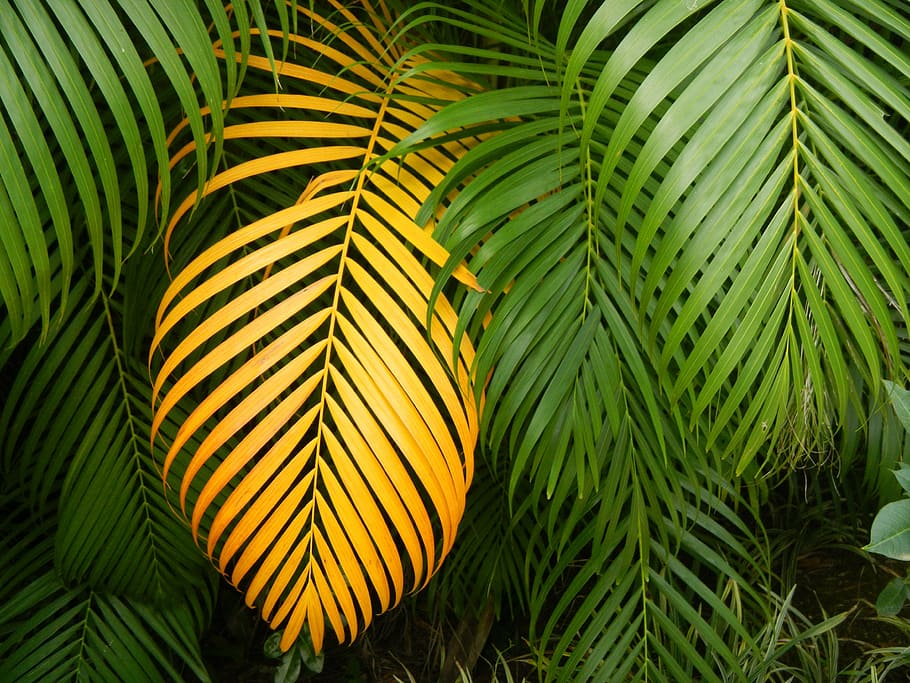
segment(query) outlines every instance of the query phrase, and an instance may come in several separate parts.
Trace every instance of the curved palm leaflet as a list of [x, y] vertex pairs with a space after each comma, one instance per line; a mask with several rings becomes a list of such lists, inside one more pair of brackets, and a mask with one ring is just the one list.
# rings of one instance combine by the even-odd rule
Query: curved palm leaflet
[[[174, 230], [207, 226], [207, 197], [227, 194], [236, 205], [235, 219], [247, 220], [176, 271], [158, 310], [151, 357], [155, 367], [152, 437], [166, 444], [162, 473], [198, 543], [231, 583], [241, 588], [274, 629], [283, 625], [282, 649], [288, 649], [306, 624], [318, 652], [324, 642], [326, 619], [340, 642], [353, 638], [375, 615], [426, 584], [452, 545], [471, 479], [478, 420], [470, 373], [474, 351], [466, 339], [453, 351], [456, 314], [443, 296], [429, 309], [434, 280], [427, 268], [444, 263], [449, 256], [412, 217], [467, 143], [428, 149], [398, 162], [370, 163], [437, 111], [421, 100], [454, 100], [462, 94], [442, 82], [468, 84], [445, 74], [427, 74], [401, 82], [394, 67], [402, 51], [382, 41], [388, 19], [366, 5], [366, 21], [336, 2], [327, 18], [299, 6], [300, 24], [325, 33], [325, 41], [291, 34], [287, 59], [275, 62], [282, 89], [268, 94], [272, 73], [268, 59], [250, 56], [246, 68], [262, 77], [266, 94], [235, 96], [225, 126], [225, 166], [208, 183], [201, 197], [191, 192], [173, 214], [164, 238], [167, 247]], [[175, 434], [162, 428], [179, 403], [189, 398], [197, 403]], [[197, 148], [192, 141], [171, 156], [173, 170]], [[463, 268], [455, 276], [472, 287], [474, 278]], [[276, 211], [275, 197], [291, 197]]]

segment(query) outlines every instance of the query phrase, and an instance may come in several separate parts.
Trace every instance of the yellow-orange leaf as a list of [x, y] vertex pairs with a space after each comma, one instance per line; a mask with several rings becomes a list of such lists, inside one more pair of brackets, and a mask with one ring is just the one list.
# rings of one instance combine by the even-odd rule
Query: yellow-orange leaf
[[[429, 149], [400, 162], [373, 163], [392, 143], [436, 111], [424, 101], [461, 96], [438, 82], [415, 80], [399, 83], [392, 68], [399, 54], [379, 37], [386, 35], [381, 13], [367, 14], [365, 24], [339, 3], [332, 3], [349, 28], [341, 28], [298, 3], [302, 26], [319, 25], [335, 37], [330, 47], [308, 37], [291, 36], [297, 63], [278, 64], [285, 85], [297, 78], [303, 94], [239, 94], [232, 102], [225, 129], [225, 158], [232, 162], [210, 180], [200, 198], [193, 192], [178, 205], [164, 237], [170, 249], [178, 230], [194, 230], [210, 196], [230, 191], [247, 223], [186, 258], [160, 303], [151, 351], [155, 371], [153, 437], [165, 444], [162, 472], [201, 547], [273, 627], [284, 627], [282, 647], [289, 648], [305, 624], [318, 651], [328, 626], [340, 642], [352, 639], [379, 613], [427, 583], [454, 542], [471, 479], [478, 420], [470, 378], [474, 351], [466, 338], [454, 352], [456, 313], [443, 295], [429, 308], [435, 280], [428, 269], [445, 263], [449, 255], [412, 216], [456, 159], [450, 150]], [[175, 431], [164, 430], [177, 405], [186, 405], [189, 414]], [[291, 185], [296, 200], [270, 205], [278, 186]], [[193, 150], [189, 144], [173, 154], [172, 168]], [[455, 277], [474, 288], [477, 281], [461, 267]], [[249, 69], [269, 69], [267, 59], [250, 57]]]

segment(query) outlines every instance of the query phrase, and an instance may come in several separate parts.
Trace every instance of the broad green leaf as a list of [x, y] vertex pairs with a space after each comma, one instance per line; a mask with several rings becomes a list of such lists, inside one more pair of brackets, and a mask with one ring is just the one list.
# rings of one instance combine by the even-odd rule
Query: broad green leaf
[[900, 485], [906, 492], [910, 493], [910, 465], [902, 462], [901, 461], [899, 470], [892, 471], [895, 477]]
[[900, 613], [910, 595], [906, 578], [898, 577], [891, 579], [881, 591], [878, 596], [875, 603], [876, 611], [879, 616], [893, 617]]
[[910, 392], [897, 384], [889, 380], [883, 380], [884, 385], [891, 405], [904, 429], [910, 431]]
[[870, 543], [864, 546], [865, 550], [903, 561], [910, 561], [910, 500], [903, 499], [886, 505], [877, 513], [870, 530]]

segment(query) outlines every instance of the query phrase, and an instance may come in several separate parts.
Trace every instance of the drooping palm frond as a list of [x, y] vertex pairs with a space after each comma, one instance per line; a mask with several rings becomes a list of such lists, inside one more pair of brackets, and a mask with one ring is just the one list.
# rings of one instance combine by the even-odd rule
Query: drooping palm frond
[[[731, 680], [746, 680], [736, 667], [740, 651], [756, 649], [751, 630], [766, 619], [765, 592], [770, 584], [770, 563], [761, 537], [750, 530], [757, 526], [749, 507], [715, 470], [714, 457], [695, 444], [679, 441], [666, 398], [658, 397], [658, 410], [664, 417], [665, 442], [660, 443], [638, 384], [621, 380], [614, 400], [621, 406], [619, 427], [600, 435], [598, 444], [603, 475], [579, 497], [575, 458], [563, 457], [542, 528], [549, 542], [540, 544], [547, 552], [528, 559], [532, 584], [532, 636], [542, 651], [548, 680], [719, 680], [718, 671], [725, 671]], [[617, 372], [621, 379], [623, 361], [642, 366], [648, 365], [631, 346], [614, 353], [608, 365], [591, 365], [588, 372]], [[632, 338], [631, 316], [627, 306], [622, 317], [611, 318], [610, 334]], [[551, 465], [560, 458], [536, 454], [536, 458]], [[643, 377], [654, 385], [653, 368]], [[599, 418], [610, 425], [606, 410]], [[557, 448], [547, 443], [548, 453]]]
[[[748, 615], [747, 611], [764, 603], [749, 595], [740, 603], [742, 588], [749, 580], [731, 569], [745, 557], [713, 553], [716, 564], [700, 563], [700, 559], [712, 553], [717, 537], [683, 536], [684, 550], [664, 547], [652, 537], [647, 546], [651, 555], [646, 576], [622, 570], [622, 562], [609, 562], [601, 573], [596, 571], [604, 556], [593, 559], [584, 545], [597, 542], [593, 533], [583, 528], [563, 557], [547, 556], [541, 566], [547, 571], [535, 573], [532, 589], [536, 592], [534, 620], [543, 626], [533, 636], [543, 649], [540, 656], [549, 681], [586, 680], [604, 682], [619, 680], [749, 680], [739, 668], [738, 658], [743, 651], [759, 656], [749, 621], [756, 622], [769, 618], [763, 609]], [[701, 556], [694, 571], [691, 558]], [[581, 567], [580, 572], [570, 568], [573, 563]], [[557, 592], [558, 581], [566, 582]]]
[[[740, 454], [740, 468], [746, 467], [758, 450], [781, 443], [811, 452], [833, 417], [843, 422], [847, 405], [856, 391], [846, 368], [855, 366], [874, 392], [880, 374], [901, 369], [899, 329], [906, 327], [906, 307], [901, 303], [909, 254], [900, 232], [907, 220], [906, 185], [908, 176], [899, 121], [873, 125], [859, 95], [835, 104], [832, 93], [853, 90], [825, 75], [817, 85], [796, 73], [793, 50], [826, 75], [837, 64], [866, 73], [795, 8], [769, 8], [760, 3], [727, 2], [695, 11], [679, 3], [659, 3], [607, 54], [576, 49], [568, 61], [556, 120], [553, 93], [531, 85], [485, 103], [493, 115], [527, 115], [527, 133], [515, 132], [509, 141], [522, 152], [499, 160], [488, 172], [505, 176], [524, 163], [550, 164], [551, 175], [520, 197], [526, 199], [544, 187], [583, 192], [591, 220], [602, 223], [605, 233], [591, 244], [604, 259], [609, 248], [630, 258], [629, 270], [618, 275], [632, 294], [644, 341], [672, 400], [686, 402], [690, 429], [704, 416], [710, 416], [709, 441]], [[905, 108], [906, 90], [884, 68], [908, 72], [906, 55], [889, 48], [888, 41], [862, 31], [863, 44], [883, 65], [867, 58], [868, 80], [883, 108], [898, 117]], [[578, 39], [584, 45], [609, 39], [631, 6], [604, 7]], [[468, 248], [454, 242], [484, 237], [480, 222], [465, 224], [457, 212], [439, 226], [455, 254]], [[479, 101], [440, 117], [426, 132], [485, 119]], [[684, 19], [694, 23], [657, 63], [645, 54]], [[783, 36], [782, 15], [806, 27], [806, 48]], [[577, 144], [542, 136], [557, 125], [577, 125]], [[565, 185], [575, 159], [590, 172], [588, 185]], [[501, 287], [516, 272], [482, 261]], [[906, 22], [883, 11], [883, 20], [897, 35]], [[494, 158], [507, 143], [490, 141], [488, 158]], [[506, 244], [524, 228], [518, 225], [495, 244]], [[537, 81], [550, 81], [560, 72], [556, 64]], [[723, 50], [702, 37], [707, 34], [729, 43]], [[580, 205], [563, 198], [565, 216]], [[535, 149], [518, 141], [533, 134]], [[810, 34], [821, 44], [811, 50]], [[558, 208], [556, 199], [541, 200]]]
[[166, 604], [155, 607], [81, 585], [64, 585], [54, 567], [54, 517], [37, 518], [11, 497], [2, 501], [3, 522], [0, 537], [0, 644], [0, 679], [13, 681], [58, 681], [78, 679], [154, 681], [209, 680], [197, 641], [212, 608], [212, 585], [195, 587]]
[[54, 530], [56, 566], [63, 581], [151, 601], [162, 601], [203, 579], [205, 569], [180, 523], [169, 513], [159, 478], [153, 467], [147, 437], [150, 420], [144, 367], [123, 353], [122, 309], [119, 297], [93, 297], [85, 280], [78, 281], [72, 292], [73, 312], [62, 326], [51, 332], [45, 345], [37, 344], [4, 371], [13, 375], [0, 420], [2, 464], [7, 490], [17, 490], [37, 514], [58, 516], [59, 522]]
[[[336, 2], [325, 16], [299, 4], [300, 26], [314, 26], [315, 36], [290, 35], [290, 60], [277, 63], [282, 93], [237, 95], [225, 128], [227, 168], [213, 177], [202, 195], [229, 191], [243, 214], [259, 215], [192, 259], [175, 277], [161, 302], [152, 349], [155, 365], [153, 438], [163, 438], [168, 450], [162, 464], [165, 480], [177, 479], [177, 503], [208, 554], [232, 583], [241, 587], [273, 627], [286, 625], [281, 647], [288, 649], [306, 622], [317, 650], [322, 647], [326, 618], [340, 642], [353, 638], [378, 613], [397, 603], [406, 592], [425, 586], [452, 545], [472, 475], [478, 413], [470, 380], [473, 352], [467, 339], [454, 347], [455, 313], [442, 297], [428, 309], [433, 282], [428, 265], [445, 263], [448, 255], [412, 217], [453, 162], [453, 151], [435, 150], [372, 168], [373, 160], [439, 109], [422, 103], [457, 99], [468, 82], [440, 74], [399, 83], [394, 68], [397, 48], [383, 39], [389, 18], [366, 3], [360, 16]], [[202, 198], [192, 192], [176, 210], [164, 238], [167, 248], [175, 231], [191, 230], [196, 218], [187, 213]], [[161, 426], [187, 398], [198, 401], [176, 434], [162, 434]], [[195, 148], [192, 143], [174, 152], [173, 167]], [[266, 59], [250, 56], [249, 69], [268, 69]], [[205, 428], [201, 444], [188, 441]]]
[[[884, 3], [798, 2], [723, 2], [699, 8], [688, 31], [674, 33], [674, 42], [630, 99], [602, 151], [592, 145], [603, 105], [612, 100], [630, 54], [656, 44], [673, 22], [656, 29], [644, 17], [617, 45], [593, 87], [580, 145], [600, 163], [593, 204], [615, 206], [614, 244], [632, 253], [628, 278], [647, 346], [662, 377], [671, 378], [669, 397], [686, 402], [690, 424], [710, 415], [709, 441], [736, 455], [742, 471], [759, 451], [789, 459], [827, 449], [833, 424], [843, 423], [856, 390], [850, 373], [855, 368], [867, 389], [877, 395], [880, 376], [904, 372], [899, 345], [908, 321], [905, 299], [910, 252], [902, 233], [908, 222], [909, 155], [903, 132], [908, 126], [907, 51], [894, 48], [907, 40], [908, 18]], [[671, 3], [659, 3], [646, 16], [658, 20]], [[567, 68], [567, 79], [581, 66], [574, 53]], [[861, 25], [874, 17], [886, 35]]]
[[[739, 618], [718, 601], [725, 584], [683, 575], [677, 553], [705, 562], [706, 550], [741, 558], [735, 539], [722, 534], [696, 551], [682, 545], [698, 525], [683, 500], [710, 517], [727, 516], [712, 473], [729, 471], [719, 455], [731, 455], [739, 472], [791, 463], [827, 450], [854, 410], [862, 414], [884, 373], [905, 373], [900, 344], [907, 338], [908, 206], [910, 175], [903, 133], [907, 132], [908, 14], [888, 3], [723, 1], [569, 2], [554, 33], [535, 22], [549, 3], [530, 4], [531, 31], [498, 13], [443, 11], [430, 18], [500, 39], [496, 49], [476, 50], [469, 60], [446, 59], [446, 67], [469, 74], [495, 63], [511, 75], [515, 86], [453, 103], [392, 151], [401, 153], [472, 126], [501, 130], [463, 156], [420, 213], [426, 219], [458, 183], [471, 179], [440, 219], [436, 235], [452, 253], [452, 266], [465, 256], [487, 294], [469, 292], [461, 305], [459, 324], [477, 343], [477, 376], [489, 377], [481, 436], [492, 451], [510, 457], [512, 494], [524, 479], [553, 509], [549, 531], [559, 547], [574, 539], [571, 557], [588, 558], [573, 591], [579, 597], [592, 581], [607, 609], [592, 598], [574, 605], [569, 596], [549, 623], [547, 635], [566, 629], [555, 656], [570, 652], [586, 673], [611, 681], [607, 662], [626, 663], [612, 648], [631, 648], [638, 666], [630, 675], [687, 680], [692, 664], [709, 681], [713, 662], [701, 654], [708, 646], [735, 669], [735, 645], [722, 643]], [[705, 571], [746, 588], [733, 560], [718, 559]], [[688, 606], [690, 589], [719, 619], [696, 618]], [[572, 681], [572, 666], [554, 660], [553, 676]], [[606, 623], [622, 645], [598, 637]], [[580, 616], [569, 624], [559, 620], [577, 607]]]
[[[69, 0], [5, 0], [0, 3], [0, 220], [0, 298], [11, 323], [13, 342], [23, 338], [34, 314], [40, 314], [45, 334], [53, 318], [65, 313], [73, 277], [82, 277], [77, 255], [82, 244], [90, 244], [94, 289], [99, 292], [105, 275], [116, 288], [123, 259], [141, 243], [151, 204], [150, 173], [167, 169], [166, 126], [173, 125], [171, 103], [176, 101], [189, 115], [193, 136], [199, 144], [197, 182], [200, 188], [220, 154], [217, 143], [210, 154], [204, 142], [208, 130], [219, 140], [223, 124], [221, 104], [235, 92], [243, 72], [238, 65], [249, 50], [251, 23], [263, 20], [260, 2], [236, 3], [229, 14], [220, 3], [208, 0], [203, 11], [188, 4], [122, 0], [116, 3]], [[221, 64], [214, 58], [207, 21], [226, 52], [240, 59]], [[199, 97], [213, 109], [207, 123], [199, 113]], [[162, 206], [168, 207], [171, 188], [165, 173]], [[123, 205], [136, 207], [136, 215], [124, 214]]]
[[[89, 423], [96, 398], [110, 389], [104, 382], [95, 383], [94, 373], [103, 359], [89, 360], [102, 322], [89, 302], [91, 294], [88, 281], [76, 282], [72, 295], [77, 312], [66, 327], [53, 331], [43, 347], [37, 343], [27, 352], [8, 357], [4, 367], [8, 380], [0, 423], [2, 442], [0, 449], [0, 462], [7, 487], [20, 489], [33, 508], [42, 513], [53, 512], [56, 501], [52, 492], [58, 492], [67, 468], [78, 447], [79, 435], [67, 434], [67, 427]], [[84, 363], [89, 363], [88, 372], [81, 376], [85, 384], [80, 383], [80, 370]], [[71, 391], [52, 390], [58, 380]]]

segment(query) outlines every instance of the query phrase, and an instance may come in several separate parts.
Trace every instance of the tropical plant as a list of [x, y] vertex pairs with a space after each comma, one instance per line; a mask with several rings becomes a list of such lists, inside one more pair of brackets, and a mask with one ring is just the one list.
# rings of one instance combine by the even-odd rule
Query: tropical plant
[[[215, 107], [207, 126], [220, 137], [222, 104], [238, 87], [243, 65], [219, 66], [210, 47], [214, 34], [234, 55], [249, 53], [252, 16], [265, 21], [260, 3], [240, 3], [230, 16], [216, 2], [199, 9], [186, 3], [78, 2], [0, 2], [0, 69], [2, 73], [0, 204], [1, 215], [0, 283], [5, 312], [0, 321], [0, 358], [3, 398], [0, 410], [1, 511], [0, 680], [151, 680], [208, 679], [198, 641], [209, 620], [217, 586], [178, 519], [169, 513], [150, 451], [151, 412], [145, 356], [153, 322], [154, 302], [166, 285], [166, 272], [158, 254], [152, 254], [156, 230], [150, 230], [158, 171], [162, 201], [171, 194], [166, 133], [188, 110], [194, 137], [205, 141], [199, 97]], [[211, 158], [197, 156], [200, 183], [217, 157], [217, 146]]]
[[[441, 296], [429, 307], [434, 281], [426, 264], [444, 264], [448, 254], [411, 217], [465, 148], [457, 145], [370, 167], [371, 161], [439, 109], [424, 103], [462, 98], [453, 74], [399, 82], [392, 70], [400, 55], [394, 44], [383, 46], [375, 27], [383, 18], [371, 12], [362, 20], [338, 3], [328, 18], [300, 6], [299, 13], [318, 33], [314, 39], [291, 34], [292, 50], [311, 55], [304, 66], [282, 62], [277, 70], [283, 92], [267, 94], [271, 71], [266, 58], [249, 57], [248, 68], [264, 72], [266, 94], [235, 97], [224, 133], [226, 168], [211, 179], [201, 196], [190, 194], [174, 212], [164, 236], [164, 250], [192, 207], [207, 195], [231, 188], [237, 214], [248, 222], [205, 249], [176, 274], [159, 307], [151, 353], [164, 352], [154, 380], [152, 435], [168, 441], [162, 476], [176, 475], [180, 509], [190, 521], [194, 538], [204, 539], [207, 553], [234, 585], [245, 584], [249, 604], [262, 603], [263, 616], [275, 627], [287, 623], [281, 647], [290, 648], [305, 622], [319, 651], [327, 619], [340, 642], [353, 638], [372, 618], [426, 584], [453, 543], [472, 476], [478, 416], [469, 377], [474, 352], [467, 339], [452, 342], [457, 318]], [[173, 434], [160, 429], [185, 397], [204, 397]], [[173, 165], [196, 148], [192, 142], [172, 157]], [[190, 439], [202, 432], [198, 448], [187, 448]], [[275, 185], [292, 189], [282, 197], [272, 190]], [[461, 278], [471, 286], [474, 278], [462, 269]]]
[[[529, 638], [547, 680], [755, 680], [768, 638], [781, 624], [766, 539], [756, 517], [763, 473], [818, 461], [873, 441], [861, 428], [880, 401], [881, 379], [906, 377], [910, 246], [910, 13], [902, 0], [673, 0], [373, 3], [176, 3], [1, 0], [0, 5], [0, 180], [3, 406], [0, 419], [4, 545], [0, 563], [0, 674], [17, 680], [207, 678], [197, 639], [211, 613], [213, 576], [193, 541], [282, 635], [281, 649], [291, 650], [305, 624], [318, 652], [328, 626], [339, 641], [353, 640], [378, 612], [427, 585], [438, 605], [530, 613]], [[161, 234], [147, 229], [155, 208]]]
[[[871, 526], [869, 543], [865, 546], [865, 550], [903, 561], [910, 559], [910, 502], [905, 496], [899, 500], [889, 502], [879, 510]], [[910, 594], [910, 576], [893, 578], [879, 595], [876, 606], [880, 616], [896, 616], [901, 610]], [[910, 392], [894, 383], [886, 380], [885, 383], [890, 401], [899, 422], [904, 429], [910, 431]], [[910, 466], [902, 462], [900, 468], [892, 472], [906, 495], [910, 492]]]
[[[905, 374], [908, 196], [908, 13], [893, 2], [767, 2], [567, 4], [552, 38], [544, 2], [529, 3], [529, 24], [517, 19], [506, 27], [502, 12], [452, 12], [440, 20], [498, 41], [494, 49], [475, 49], [469, 62], [446, 59], [445, 67], [467, 74], [494, 72], [509, 77], [509, 85], [451, 105], [398, 146], [401, 152], [443, 133], [501, 130], [468, 152], [433, 197], [447, 197], [457, 182], [472, 179], [439, 220], [435, 233], [453, 254], [452, 265], [465, 258], [487, 294], [466, 294], [460, 308], [462, 327], [477, 345], [477, 375], [489, 379], [481, 434], [493, 457], [506, 458], [505, 486], [511, 501], [541, 505], [542, 554], [528, 559], [542, 641], [557, 637], [548, 673], [572, 671], [601, 681], [632, 677], [712, 680], [739, 647], [756, 647], [751, 637], [728, 646], [737, 615], [719, 600], [726, 579], [741, 587], [735, 568], [745, 566], [725, 528], [699, 527], [699, 519], [738, 519], [724, 508], [729, 492], [712, 497], [717, 481], [826, 458], [848, 434], [851, 415], [877, 403], [881, 377]], [[677, 569], [680, 556], [700, 567], [690, 576]], [[558, 585], [562, 589], [555, 605], [546, 598]], [[430, 201], [420, 219], [437, 207]]]

